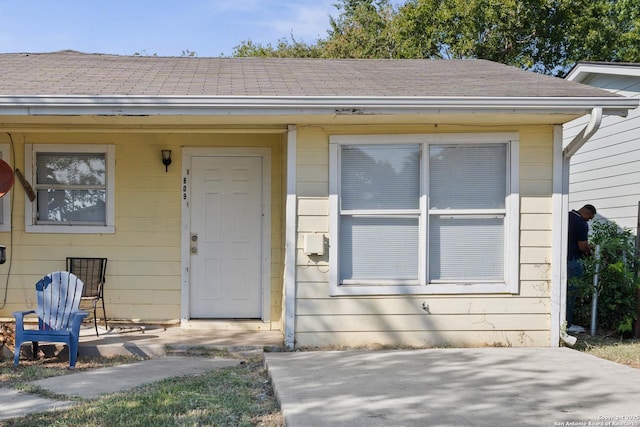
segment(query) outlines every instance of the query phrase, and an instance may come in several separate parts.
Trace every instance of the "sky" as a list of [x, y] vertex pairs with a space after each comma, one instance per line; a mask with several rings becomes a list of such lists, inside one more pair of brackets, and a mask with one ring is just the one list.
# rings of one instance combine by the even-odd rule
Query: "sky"
[[327, 36], [330, 15], [337, 17], [340, 13], [333, 5], [337, 0], [103, 0], [0, 0], [0, 53], [31, 52], [50, 52], [69, 49], [89, 53], [102, 53], [126, 55], [140, 54], [166, 56], [180, 56], [188, 51], [200, 57], [230, 56], [235, 46], [248, 40], [265, 45], [270, 42], [274, 47], [278, 40], [293, 35], [297, 41], [312, 43]]

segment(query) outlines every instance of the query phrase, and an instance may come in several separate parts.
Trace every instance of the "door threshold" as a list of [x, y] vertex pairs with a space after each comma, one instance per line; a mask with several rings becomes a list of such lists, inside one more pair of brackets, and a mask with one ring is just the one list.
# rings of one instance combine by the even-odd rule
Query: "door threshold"
[[265, 322], [258, 319], [190, 319], [186, 320], [182, 320], [180, 326], [184, 329], [200, 329], [223, 330], [267, 331], [271, 330], [270, 326], [270, 322]]

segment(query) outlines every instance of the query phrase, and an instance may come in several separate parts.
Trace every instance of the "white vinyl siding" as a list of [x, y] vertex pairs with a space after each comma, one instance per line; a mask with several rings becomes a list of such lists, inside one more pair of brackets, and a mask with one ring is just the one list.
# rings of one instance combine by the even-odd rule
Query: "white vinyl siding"
[[26, 200], [26, 231], [39, 232], [90, 233], [109, 233], [114, 231], [114, 213], [113, 204], [115, 191], [113, 176], [115, 168], [114, 151], [112, 146], [96, 145], [49, 145], [41, 144], [29, 146], [26, 151], [28, 169], [26, 174], [31, 178], [37, 199], [32, 203]]
[[518, 137], [514, 134], [378, 135], [332, 136], [330, 146], [330, 188], [331, 212], [330, 281], [332, 294], [402, 294], [516, 292], [518, 287], [517, 249], [518, 245], [518, 185], [517, 181]]
[[[598, 217], [614, 221], [619, 227], [628, 228], [637, 235], [640, 195], [640, 145], [639, 141], [640, 119], [640, 110], [637, 108], [630, 111], [627, 117], [604, 117], [599, 129], [571, 159], [569, 195], [569, 205], [571, 209], [576, 209], [587, 203], [593, 204], [598, 209]], [[582, 82], [614, 93], [632, 98], [640, 99], [640, 76], [636, 75], [625, 75], [607, 74], [607, 69], [603, 69], [603, 74], [595, 73]], [[568, 144], [576, 133], [586, 125], [588, 118], [581, 118], [564, 125], [564, 145]], [[623, 73], [626, 71], [633, 72], [622, 66], [609, 65]]]

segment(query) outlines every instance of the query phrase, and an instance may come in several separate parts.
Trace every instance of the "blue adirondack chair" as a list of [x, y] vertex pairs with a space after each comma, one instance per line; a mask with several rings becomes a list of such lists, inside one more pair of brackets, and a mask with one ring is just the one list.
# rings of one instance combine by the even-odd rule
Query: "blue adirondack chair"
[[[36, 283], [37, 310], [13, 312], [16, 322], [14, 365], [18, 366], [21, 347], [24, 342], [32, 342], [34, 359], [37, 355], [39, 342], [52, 342], [65, 343], [69, 349], [69, 368], [74, 370], [77, 357], [80, 326], [83, 320], [89, 313], [79, 310], [79, 306], [82, 295], [83, 283], [78, 277], [71, 273], [64, 271], [57, 271], [49, 274]], [[30, 314], [38, 314], [38, 329], [25, 329], [24, 318]]]

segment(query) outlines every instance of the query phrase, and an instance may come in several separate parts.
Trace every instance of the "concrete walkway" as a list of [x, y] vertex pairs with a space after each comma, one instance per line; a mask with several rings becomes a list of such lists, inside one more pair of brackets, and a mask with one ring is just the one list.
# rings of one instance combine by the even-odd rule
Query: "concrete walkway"
[[611, 362], [567, 348], [482, 348], [478, 349], [438, 349], [399, 351], [378, 351], [273, 353], [265, 354], [267, 367], [282, 408], [287, 427], [425, 426], [436, 427], [463, 426], [473, 427], [528, 426], [640, 426], [640, 370]]
[[67, 401], [61, 401], [49, 399], [29, 394], [20, 393], [19, 391], [7, 388], [0, 388], [0, 421], [23, 416], [33, 413], [42, 412], [67, 408], [73, 404], [73, 402]]
[[170, 378], [203, 373], [216, 368], [232, 367], [240, 365], [240, 360], [223, 358], [197, 357], [163, 357], [134, 363], [76, 373], [65, 376], [58, 376], [36, 381], [32, 383], [47, 390], [60, 394], [91, 399], [106, 394], [128, 390], [137, 386], [151, 383]]

